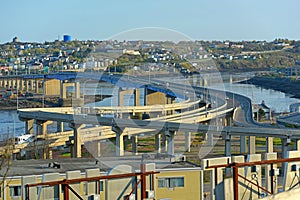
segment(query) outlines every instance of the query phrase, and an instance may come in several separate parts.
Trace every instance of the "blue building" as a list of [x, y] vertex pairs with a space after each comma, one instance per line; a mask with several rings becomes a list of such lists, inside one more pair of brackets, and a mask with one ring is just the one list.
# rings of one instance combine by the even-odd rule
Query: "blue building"
[[71, 36], [69, 35], [64, 35], [63, 37], [63, 41], [66, 42], [72, 41], [71, 40]]

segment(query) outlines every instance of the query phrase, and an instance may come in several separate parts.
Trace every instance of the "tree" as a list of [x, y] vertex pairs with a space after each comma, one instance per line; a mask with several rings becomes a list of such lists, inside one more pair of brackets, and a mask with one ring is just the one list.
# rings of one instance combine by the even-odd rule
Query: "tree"
[[0, 186], [4, 182], [8, 174], [9, 168], [10, 170], [11, 162], [11, 157], [12, 157], [15, 140], [15, 138], [8, 138], [8, 137], [5, 139], [3, 139], [0, 149]]
[[259, 108], [258, 113], [258, 121], [261, 121], [265, 116], [265, 111], [263, 109]]

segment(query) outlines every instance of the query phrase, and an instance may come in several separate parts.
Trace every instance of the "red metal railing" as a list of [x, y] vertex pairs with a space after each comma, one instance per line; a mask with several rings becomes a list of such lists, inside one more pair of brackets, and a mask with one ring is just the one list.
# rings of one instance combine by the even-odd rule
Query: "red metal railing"
[[[245, 180], [256, 186], [260, 189], [270, 194], [274, 194], [273, 176], [271, 176], [271, 191], [269, 191], [266, 189], [253, 182], [242, 176], [238, 174], [238, 168], [241, 167], [270, 164], [271, 166], [271, 170], [273, 170], [273, 164], [278, 163], [291, 162], [295, 162], [300, 161], [300, 157], [296, 157], [298, 158], [286, 158], [275, 160], [267, 160], [251, 162], [237, 163], [232, 163], [219, 165], [209, 166], [207, 162], [207, 169], [214, 169], [215, 171], [215, 175], [217, 175], [217, 172], [218, 168], [232, 168], [233, 172], [233, 186], [234, 196], [234, 200], [238, 200], [239, 196], [238, 195], [238, 178], [240, 177]], [[217, 178], [215, 178], [215, 181], [217, 185]]]
[[[64, 189], [64, 200], [69, 200], [69, 190], [77, 196], [79, 200], [83, 199], [80, 196], [70, 185], [71, 184], [83, 182], [87, 182], [104, 180], [109, 179], [116, 179], [134, 177], [140, 177], [140, 179], [133, 190], [132, 190], [131, 194], [135, 191], [137, 187], [140, 182], [142, 183], [141, 191], [141, 195], [142, 199], [146, 198], [146, 176], [160, 173], [158, 172], [151, 171], [146, 173], [145, 169], [145, 165], [141, 163], [141, 173], [130, 173], [111, 175], [100, 176], [94, 177], [84, 178], [72, 179], [68, 180], [66, 179], [59, 181], [42, 182], [42, 183], [27, 184], [25, 187], [26, 187], [26, 195], [25, 200], [30, 200], [30, 190], [29, 192], [30, 187], [43, 186], [52, 186], [61, 185]], [[99, 185], [98, 188], [100, 187]], [[100, 194], [100, 189], [99, 192]]]

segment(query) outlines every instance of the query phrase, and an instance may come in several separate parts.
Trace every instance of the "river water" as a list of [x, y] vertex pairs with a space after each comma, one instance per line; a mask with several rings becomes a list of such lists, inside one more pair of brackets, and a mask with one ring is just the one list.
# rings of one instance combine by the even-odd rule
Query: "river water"
[[263, 101], [265, 101], [265, 104], [273, 110], [278, 113], [285, 112], [289, 112], [289, 106], [294, 103], [299, 102], [300, 102], [300, 100], [292, 97], [284, 93], [270, 89], [266, 89], [261, 87], [249, 84], [242, 84], [236, 83], [232, 84], [228, 83], [225, 83], [223, 87], [217, 86], [212, 87], [217, 89], [221, 88], [225, 88], [225, 90], [240, 94], [249, 97], [255, 104], [259, 104]]
[[[289, 111], [289, 105], [293, 103], [300, 102], [299, 99], [292, 98], [284, 93], [276, 91], [269, 89], [265, 89], [257, 86], [246, 84], [239, 84], [235, 83], [233, 84], [227, 83], [221, 84], [223, 85], [211, 86], [218, 89], [220, 88], [247, 96], [253, 100], [255, 104], [261, 103], [263, 99], [269, 107], [276, 112], [285, 112]], [[10, 136], [16, 135], [20, 135], [24, 133], [25, 127], [24, 123], [18, 119], [17, 111], [0, 111], [0, 140], [8, 136], [8, 132]], [[112, 94], [116, 96], [118, 91], [116, 87], [111, 86], [110, 84], [106, 84], [102, 85], [102, 88], [97, 88], [92, 84], [89, 86], [85, 86], [85, 88], [82, 92], [86, 94]], [[97, 106], [110, 106], [117, 105], [117, 97], [107, 98], [100, 102], [96, 103]], [[126, 95], [124, 98], [125, 105], [132, 104], [133, 100], [132, 98], [126, 99]], [[55, 131], [55, 123], [51, 126], [50, 124], [49, 130]], [[143, 96], [143, 94], [140, 95]]]

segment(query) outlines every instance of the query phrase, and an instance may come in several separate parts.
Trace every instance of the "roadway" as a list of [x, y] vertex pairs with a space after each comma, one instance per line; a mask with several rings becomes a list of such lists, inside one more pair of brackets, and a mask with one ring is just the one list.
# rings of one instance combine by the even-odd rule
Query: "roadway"
[[[89, 141], [93, 139], [98, 140], [115, 137], [116, 135], [112, 130], [107, 128], [117, 126], [124, 131], [124, 135], [136, 135], [147, 132], [151, 133], [159, 127], [166, 128], [171, 131], [177, 131], [179, 130], [183, 132], [200, 131], [222, 132], [224, 134], [250, 136], [261, 136], [262, 134], [266, 137], [272, 137], [300, 139], [299, 131], [291, 129], [285, 129], [283, 132], [282, 129], [271, 127], [267, 125], [258, 123], [253, 120], [251, 101], [249, 98], [233, 93], [193, 86], [188, 88], [180, 83], [172, 83], [172, 92], [175, 94], [183, 91], [188, 92], [188, 98], [194, 100], [193, 102], [186, 101], [173, 105], [168, 106], [140, 107], [136, 108], [145, 110], [158, 108], [157, 110], [165, 109], [170, 110], [193, 107], [200, 102], [194, 98], [203, 94], [206, 99], [215, 100], [215, 108], [209, 111], [203, 111], [204, 108], [198, 108], [194, 110], [168, 116], [155, 118], [148, 120], [139, 120], [104, 117], [74, 112], [73, 108], [51, 108], [51, 111], [43, 109], [19, 109], [19, 119], [33, 119], [65, 122], [67, 123], [100, 125], [105, 127], [98, 128], [91, 130], [82, 130], [83, 135], [91, 134], [91, 137], [86, 137], [85, 141]], [[238, 105], [240, 109], [235, 112], [235, 121], [243, 126], [248, 126], [248, 128], [238, 127], [210, 126], [198, 124], [200, 122], [206, 121], [233, 111]], [[72, 132], [59, 136], [53, 136], [52, 140], [53, 144], [59, 146], [69, 139]], [[115, 112], [120, 109], [125, 112], [132, 112], [135, 108], [117, 107], [115, 108], [92, 108], [96, 112], [101, 112], [102, 109], [110, 113]], [[132, 85], [141, 85], [145, 81], [132, 77], [128, 77], [127, 80]], [[160, 87], [164, 90], [170, 90], [163, 81], [155, 80], [154, 87]], [[234, 105], [228, 105], [228, 99], [234, 100]], [[23, 144], [17, 149], [24, 148], [25, 144]]]

